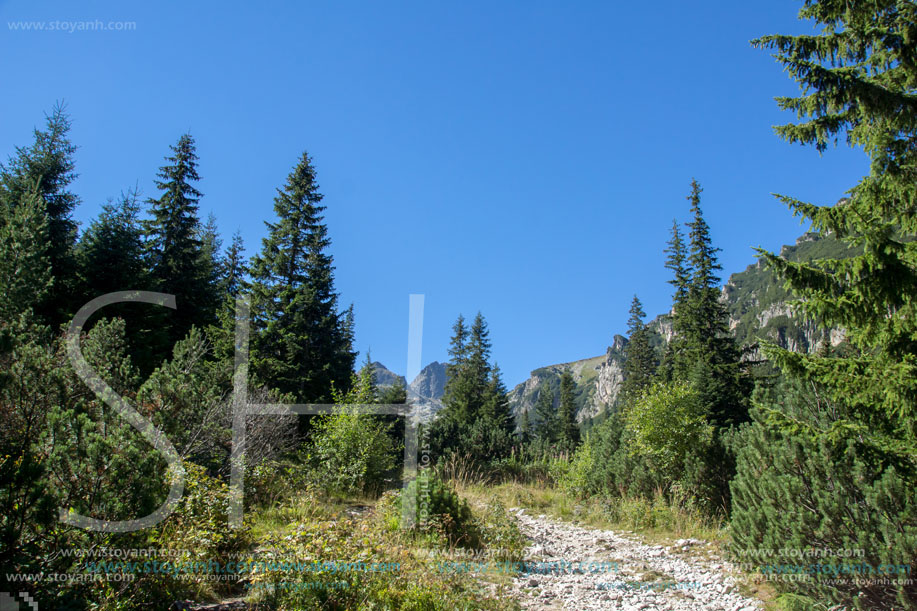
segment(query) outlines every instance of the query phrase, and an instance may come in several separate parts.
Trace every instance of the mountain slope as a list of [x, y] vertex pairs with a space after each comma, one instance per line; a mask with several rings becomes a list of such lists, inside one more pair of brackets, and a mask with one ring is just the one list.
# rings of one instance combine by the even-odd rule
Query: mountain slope
[[[759, 262], [731, 276], [723, 287], [721, 297], [730, 315], [729, 325], [740, 346], [749, 346], [748, 359], [761, 356], [754, 347], [763, 338], [793, 351], [814, 352], [822, 341], [827, 339], [834, 346], [845, 338], [842, 329], [825, 329], [793, 313], [788, 303], [791, 296], [774, 274]], [[612, 346], [603, 355], [577, 361], [546, 366], [532, 371], [530, 378], [509, 391], [510, 404], [517, 418], [533, 409], [538, 387], [546, 381], [555, 391], [555, 405], [561, 372], [566, 368], [572, 369], [576, 383], [577, 421], [588, 424], [615, 404], [623, 378], [623, 363], [626, 338], [615, 334]], [[794, 245], [783, 247], [780, 254], [794, 261], [811, 261], [824, 258], [843, 258], [852, 256], [857, 252], [834, 238], [808, 233], [797, 239]], [[652, 344], [661, 352], [673, 335], [670, 312], [659, 315], [647, 324], [653, 333]]]
[[392, 372], [381, 363], [373, 362], [374, 374], [374, 379], [378, 387], [382, 388], [394, 385], [398, 382], [405, 386], [409, 400], [416, 405], [422, 406], [434, 413], [442, 408], [441, 398], [443, 394], [446, 377], [446, 370], [444, 364], [434, 361], [423, 368], [417, 376], [410, 384], [406, 384], [405, 377]]

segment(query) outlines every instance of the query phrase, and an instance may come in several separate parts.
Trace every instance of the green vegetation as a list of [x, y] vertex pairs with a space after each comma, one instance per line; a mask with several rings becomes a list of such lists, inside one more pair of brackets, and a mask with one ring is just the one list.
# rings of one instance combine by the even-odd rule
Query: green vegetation
[[[0, 591], [30, 590], [42, 608], [111, 610], [166, 607], [177, 599], [216, 600], [234, 595], [275, 609], [502, 609], [516, 605], [506, 595], [507, 576], [438, 571], [435, 564], [481, 548], [506, 561], [520, 558], [526, 543], [506, 507], [524, 506], [567, 520], [632, 531], [660, 540], [688, 536], [712, 539], [741, 559], [768, 564], [755, 550], [816, 551], [819, 563], [849, 565], [850, 551], [865, 566], [917, 567], [917, 135], [917, 10], [913, 3], [806, 1], [800, 15], [822, 26], [818, 36], [767, 36], [753, 44], [772, 49], [804, 93], [777, 100], [800, 120], [776, 129], [784, 139], [823, 149], [840, 135], [869, 153], [871, 171], [835, 206], [817, 206], [781, 196], [792, 212], [811, 222], [812, 231], [778, 255], [762, 251], [759, 265], [735, 276], [721, 292], [717, 251], [701, 207], [701, 186], [691, 181], [687, 224], [675, 221], [665, 252], [673, 293], [672, 312], [647, 325], [639, 298], [632, 300], [627, 338], [616, 336], [606, 358], [623, 363], [621, 393], [601, 415], [581, 423], [576, 417], [593, 398], [601, 357], [535, 370], [534, 408], [514, 418], [483, 315], [454, 324], [442, 411], [419, 428], [430, 454], [417, 473], [402, 473], [404, 418], [361, 413], [354, 405], [406, 403], [404, 385], [376, 388], [371, 358], [355, 373], [353, 308], [341, 308], [313, 159], [303, 152], [276, 197], [267, 239], [249, 265], [238, 235], [224, 252], [213, 217], [200, 221], [196, 142], [182, 134], [156, 176], [156, 197], [142, 203], [134, 190], [107, 204], [81, 235], [71, 217], [79, 198], [69, 190], [75, 176], [69, 117], [59, 107], [0, 170], [0, 557]], [[865, 581], [794, 580], [774, 585], [776, 608], [917, 609], [917, 584], [870, 574]], [[235, 298], [243, 296], [253, 304], [249, 391], [256, 402], [334, 402], [333, 412], [312, 418], [242, 415], [233, 406]], [[108, 306], [74, 339], [61, 330], [87, 299], [126, 289], [167, 292], [178, 297], [177, 311], [134, 302]], [[168, 516], [150, 528], [126, 531], [119, 522], [149, 515], [163, 504], [171, 483], [182, 481], [184, 493]], [[152, 570], [86, 552], [145, 549], [170, 561], [171, 570]], [[243, 527], [231, 528], [233, 466], [233, 455], [247, 468]], [[52, 573], [130, 575], [134, 578], [49, 582], [40, 576]], [[99, 531], [74, 526], [76, 515], [114, 523]], [[96, 380], [71, 359], [75, 339]], [[173, 451], [151, 452], [150, 444], [165, 437]]]
[[515, 425], [498, 366], [489, 362], [491, 346], [486, 321], [479, 312], [468, 329], [464, 317], [460, 315], [453, 327], [450, 351], [451, 360], [447, 365], [447, 379], [443, 399], [444, 408], [429, 427], [432, 451], [437, 460], [445, 459], [449, 454], [465, 451], [485, 463], [508, 455], [517, 438], [514, 433]]
[[[912, 3], [840, 4], [811, 1], [799, 14], [821, 25], [820, 35], [800, 37], [773, 35], [754, 41], [757, 46], [769, 48], [803, 88], [801, 96], [779, 98], [780, 106], [796, 111], [800, 121], [776, 128], [781, 138], [825, 150], [830, 140], [844, 134], [850, 144], [861, 144], [871, 159], [870, 173], [849, 191], [849, 198], [833, 206], [819, 206], [780, 196], [790, 209], [810, 221], [818, 234], [835, 236], [854, 251], [851, 256], [802, 262], [762, 251], [762, 257], [797, 299], [797, 306], [811, 317], [845, 329], [851, 346], [848, 355], [825, 350], [817, 354], [800, 354], [766, 343], [763, 351], [778, 367], [786, 380], [757, 396], [753, 424], [743, 432], [734, 495], [733, 539], [738, 552], [764, 547], [823, 547], [831, 550], [858, 549], [867, 565], [913, 566], [917, 556], [917, 509], [913, 493], [917, 479], [917, 385], [917, 331], [913, 295], [917, 294], [917, 219], [913, 204], [917, 197], [913, 91], [917, 76], [913, 52], [916, 9]], [[816, 578], [787, 587], [796, 607], [829, 601], [865, 608], [917, 608], [917, 586], [893, 579], [863, 583], [826, 583]], [[830, 561], [845, 562], [835, 554]]]

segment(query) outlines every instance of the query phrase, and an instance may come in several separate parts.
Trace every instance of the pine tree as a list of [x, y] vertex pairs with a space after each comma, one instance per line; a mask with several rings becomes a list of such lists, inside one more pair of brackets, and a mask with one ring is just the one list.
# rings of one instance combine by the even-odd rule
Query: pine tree
[[721, 249], [713, 247], [708, 225], [700, 207], [700, 185], [692, 179], [690, 196], [692, 219], [689, 225], [691, 278], [685, 302], [675, 308], [683, 311], [677, 317], [681, 322], [675, 332], [682, 332], [684, 339], [682, 356], [674, 362], [676, 374], [689, 380], [701, 396], [702, 402], [709, 406], [709, 413], [714, 424], [721, 428], [747, 421], [747, 397], [750, 391], [741, 363], [739, 350], [729, 332], [727, 311], [720, 299], [719, 278], [715, 273], [721, 269], [715, 254]]
[[304, 403], [321, 403], [330, 401], [332, 388], [344, 393], [350, 386], [355, 356], [352, 346], [353, 322], [352, 309], [343, 313], [338, 310], [338, 294], [334, 291], [333, 260], [327, 251], [330, 242], [322, 214], [326, 207], [321, 204], [323, 196], [319, 193], [315, 170], [308, 153], [304, 153], [273, 201], [277, 220], [273, 223], [266, 223], [269, 234], [263, 241], [262, 252], [252, 259], [252, 314], [254, 334], [252, 344], [252, 372], [263, 384]]
[[[847, 259], [797, 263], [761, 250], [765, 262], [782, 277], [798, 298], [798, 310], [825, 325], [843, 327], [854, 350], [852, 356], [799, 354], [764, 344], [764, 353], [799, 387], [823, 391], [815, 411], [803, 412], [799, 394], [783, 402], [778, 397], [761, 401], [739, 457], [739, 472], [734, 485], [733, 529], [739, 549], [806, 545], [816, 541], [819, 548], [853, 547], [866, 552], [857, 562], [913, 566], [917, 558], [917, 504], [912, 493], [917, 485], [917, 295], [917, 112], [914, 93], [917, 82], [917, 5], [911, 2], [836, 2], [809, 0], [800, 11], [800, 18], [814, 21], [822, 29], [818, 35], [796, 36], [772, 35], [753, 41], [754, 46], [775, 49], [777, 59], [804, 90], [798, 97], [778, 97], [779, 107], [796, 112], [800, 122], [777, 127], [777, 133], [788, 142], [814, 145], [819, 152], [843, 136], [851, 146], [862, 146], [870, 159], [870, 173], [849, 191], [849, 199], [834, 206], [820, 206], [780, 195], [793, 212], [811, 221], [815, 230], [859, 247], [861, 254]], [[917, 608], [917, 585], [912, 583], [824, 584], [795, 584], [819, 603], [830, 601], [858, 608]], [[787, 501], [808, 503], [811, 518], [805, 522], [785, 511]]]
[[534, 406], [535, 424], [535, 432], [536, 438], [548, 444], [553, 443], [558, 439], [557, 415], [554, 404], [554, 394], [550, 386], [547, 381], [543, 381], [539, 389], [537, 398]]
[[506, 388], [502, 380], [502, 376], [499, 366], [495, 363], [490, 370], [490, 377], [485, 392], [485, 399], [482, 408], [482, 416], [492, 427], [503, 432], [507, 438], [511, 438], [515, 430], [515, 420], [510, 406]]
[[220, 293], [233, 299], [249, 286], [246, 279], [249, 269], [244, 254], [245, 250], [243, 240], [238, 231], [233, 236], [230, 245], [225, 252], [220, 281]]
[[171, 149], [172, 155], [165, 158], [168, 164], [160, 168], [156, 188], [162, 192], [158, 198], [148, 200], [151, 219], [143, 222], [148, 256], [153, 278], [153, 285], [158, 291], [176, 295], [177, 309], [165, 318], [165, 314], [157, 310], [153, 317], [159, 317], [164, 328], [161, 350], [168, 349], [177, 341], [185, 336], [192, 325], [205, 326], [216, 321], [216, 309], [218, 302], [212, 266], [201, 239], [202, 230], [198, 215], [199, 202], [201, 194], [194, 185], [200, 178], [197, 169], [197, 158], [194, 140], [189, 134], [183, 134]]
[[83, 304], [73, 301], [77, 275], [74, 252], [77, 235], [77, 224], [71, 217], [80, 199], [67, 189], [76, 177], [73, 158], [76, 148], [69, 139], [71, 123], [64, 106], [58, 103], [47, 117], [44, 130], [34, 130], [34, 143], [28, 147], [17, 147], [15, 153], [6, 165], [0, 164], [0, 204], [12, 209], [24, 202], [42, 202], [47, 220], [47, 239], [43, 242], [53, 282], [40, 303], [35, 305], [36, 313], [53, 327], [65, 321]]
[[675, 375], [675, 363], [683, 360], [684, 347], [686, 334], [686, 304], [688, 297], [691, 274], [686, 247], [677, 220], [673, 220], [670, 239], [667, 243], [668, 247], [664, 251], [666, 258], [665, 267], [671, 271], [673, 278], [667, 282], [675, 287], [671, 318], [673, 335], [665, 348], [660, 370], [661, 377], [668, 381], [672, 381]]
[[658, 361], [655, 351], [649, 342], [649, 331], [644, 322], [645, 313], [637, 296], [635, 294], [629, 311], [628, 330], [629, 339], [625, 348], [624, 373], [624, 379], [621, 390], [622, 396], [627, 400], [635, 398], [652, 384], [658, 365]]
[[53, 283], [54, 279], [49, 268], [49, 256], [46, 247], [49, 232], [46, 208], [36, 188], [20, 195], [20, 200], [13, 206], [0, 206], [0, 285], [3, 289], [0, 293], [0, 339], [10, 339], [3, 337], [14, 327], [18, 328], [20, 320], [24, 323], [35, 320], [35, 308], [42, 304]]
[[470, 327], [466, 326], [464, 317], [460, 315], [453, 327], [453, 334], [449, 351], [450, 361], [447, 365], [447, 379], [442, 400], [445, 407], [438, 415], [431, 430], [431, 444], [440, 454], [452, 451], [468, 452], [478, 460], [487, 460], [508, 454], [513, 442], [514, 422], [498, 367], [490, 365], [491, 346], [487, 324], [483, 316], [479, 311]]
[[557, 415], [559, 434], [559, 442], [562, 448], [572, 451], [579, 444], [580, 438], [579, 426], [576, 421], [575, 390], [575, 383], [571, 372], [565, 369], [561, 375], [560, 398]]

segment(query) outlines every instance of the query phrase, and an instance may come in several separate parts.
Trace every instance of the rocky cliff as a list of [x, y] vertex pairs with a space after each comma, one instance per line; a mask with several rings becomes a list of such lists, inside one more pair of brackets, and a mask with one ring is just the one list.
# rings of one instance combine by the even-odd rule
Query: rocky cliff
[[423, 368], [417, 376], [410, 384], [406, 384], [404, 376], [399, 375], [386, 368], [382, 363], [373, 362], [375, 383], [381, 388], [393, 385], [398, 382], [405, 385], [409, 401], [416, 405], [424, 407], [433, 413], [442, 408], [441, 398], [443, 394], [446, 377], [445, 365], [435, 361]]

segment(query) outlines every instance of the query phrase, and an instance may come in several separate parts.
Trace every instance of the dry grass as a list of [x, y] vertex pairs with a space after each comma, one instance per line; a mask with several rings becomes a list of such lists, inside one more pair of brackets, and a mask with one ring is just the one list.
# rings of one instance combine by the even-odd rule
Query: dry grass
[[496, 497], [509, 507], [518, 506], [563, 520], [603, 529], [624, 531], [639, 535], [641, 539], [653, 544], [663, 544], [679, 539], [694, 538], [712, 542], [720, 548], [729, 540], [722, 522], [705, 516], [700, 512], [672, 505], [660, 494], [653, 500], [623, 497], [602, 499], [594, 498], [579, 500], [554, 487], [515, 483], [505, 483], [493, 486], [476, 484], [455, 486], [461, 495], [473, 501]]

